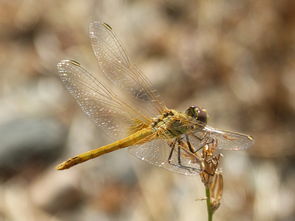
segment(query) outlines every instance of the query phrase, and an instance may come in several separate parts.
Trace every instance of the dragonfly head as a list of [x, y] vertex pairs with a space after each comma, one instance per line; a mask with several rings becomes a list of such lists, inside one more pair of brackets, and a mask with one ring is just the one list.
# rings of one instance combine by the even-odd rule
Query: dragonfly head
[[192, 106], [188, 108], [185, 112], [186, 114], [194, 119], [199, 122], [200, 122], [205, 125], [207, 124], [208, 115], [206, 109], [201, 108], [197, 106]]

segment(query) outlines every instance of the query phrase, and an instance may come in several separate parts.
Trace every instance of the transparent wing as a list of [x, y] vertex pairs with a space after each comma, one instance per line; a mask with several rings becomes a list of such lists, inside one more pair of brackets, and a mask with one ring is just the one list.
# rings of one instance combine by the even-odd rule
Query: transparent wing
[[104, 86], [96, 77], [81, 66], [78, 62], [70, 60], [63, 60], [57, 65], [60, 77], [63, 83], [72, 96], [76, 99], [82, 110], [95, 121], [96, 125], [103, 128], [107, 134], [114, 136], [118, 136], [122, 130], [120, 123], [124, 123], [128, 125], [131, 125], [135, 118], [149, 124], [149, 119], [136, 110], [133, 106], [124, 101], [112, 91]]
[[[152, 88], [150, 83], [147, 79], [135, 66], [131, 64], [126, 54], [119, 41], [113, 32], [111, 27], [104, 23], [94, 22], [90, 24], [89, 31], [92, 47], [98, 62], [100, 68], [106, 77], [115, 87], [120, 89], [120, 93], [123, 93], [127, 96], [133, 98], [134, 104], [139, 108], [141, 112], [150, 117], [153, 117], [162, 113], [165, 108], [162, 102], [159, 101], [159, 95]], [[143, 103], [148, 105], [144, 106], [143, 107]]]
[[254, 140], [251, 136], [235, 132], [228, 131], [222, 130], [218, 130], [214, 128], [207, 126], [205, 127], [197, 130], [190, 134], [189, 135], [190, 142], [191, 142], [195, 149], [201, 148], [204, 144], [209, 143], [214, 139], [217, 141], [217, 145], [218, 149], [229, 150], [243, 150], [248, 148], [254, 144]]
[[[186, 175], [196, 175], [200, 172], [200, 168], [198, 163], [194, 157], [190, 154], [182, 149], [178, 150], [178, 144], [176, 143], [175, 149], [171, 150], [171, 145], [175, 140], [170, 143], [166, 141], [161, 139], [157, 139], [147, 143], [140, 145], [129, 147], [129, 153], [140, 159], [145, 161], [153, 165], [164, 168], [168, 170]], [[169, 162], [168, 160], [172, 150], [172, 154]], [[179, 155], [180, 153], [181, 163], [179, 163]]]

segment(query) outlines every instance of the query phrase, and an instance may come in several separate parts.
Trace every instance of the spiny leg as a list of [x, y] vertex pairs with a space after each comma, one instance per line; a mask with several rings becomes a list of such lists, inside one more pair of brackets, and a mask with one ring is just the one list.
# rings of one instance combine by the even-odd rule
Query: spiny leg
[[175, 149], [176, 142], [176, 138], [171, 144], [168, 145], [171, 147], [170, 153], [168, 159], [168, 163], [171, 164], [171, 161], [174, 149]]
[[181, 153], [180, 144], [181, 146], [180, 142], [181, 142], [179, 139], [177, 147], [178, 151], [177, 149], [178, 157], [178, 163], [181, 167], [182, 166], [181, 159]]
[[189, 149], [193, 154], [194, 152], [194, 150], [189, 140], [189, 138], [187, 134], [185, 134], [186, 141], [188, 145]]
[[[169, 164], [176, 167], [190, 171], [193, 171], [199, 173], [201, 169], [192, 167], [182, 165], [181, 160], [181, 150], [185, 144], [182, 142], [182, 138], [177, 138], [171, 143], [169, 145], [171, 149], [169, 154], [168, 161]], [[177, 164], [173, 163], [172, 160], [173, 153], [175, 149], [176, 143], [177, 145], [177, 160], [178, 160]]]
[[[209, 144], [214, 143], [214, 141], [215, 139], [210, 136], [210, 132], [206, 131], [202, 136], [202, 137], [199, 136], [195, 134], [190, 134], [194, 137], [200, 141], [199, 147], [195, 150], [193, 150], [194, 152], [192, 153], [195, 153], [202, 149], [204, 146]], [[186, 139], [189, 143], [188, 136], [188, 135], [186, 135]]]
[[207, 143], [208, 139], [209, 140], [214, 138], [210, 137], [210, 132], [206, 131], [201, 135], [203, 136], [199, 136], [196, 134], [192, 134], [192, 136], [193, 136], [200, 141], [206, 144], [208, 144], [212, 142], [212, 139], [211, 141]]
[[205, 131], [205, 133], [201, 135], [203, 136], [201, 137], [195, 134], [192, 134], [194, 137], [201, 141], [208, 135], [208, 131]]
[[183, 169], [190, 171], [193, 171], [199, 173], [200, 171], [200, 169], [188, 166], [183, 165], [181, 161], [181, 159], [182, 153], [181, 155], [182, 146], [185, 144], [180, 140], [182, 139], [178, 139], [177, 142], [178, 143], [177, 148], [177, 157], [178, 163], [177, 165], [172, 163], [170, 163], [171, 165], [176, 166]]
[[193, 153], [195, 153], [202, 149], [204, 147], [203, 143], [198, 149], [195, 150], [192, 146], [189, 140], [189, 138], [187, 134], [185, 134], [186, 142], [188, 146], [190, 151]]

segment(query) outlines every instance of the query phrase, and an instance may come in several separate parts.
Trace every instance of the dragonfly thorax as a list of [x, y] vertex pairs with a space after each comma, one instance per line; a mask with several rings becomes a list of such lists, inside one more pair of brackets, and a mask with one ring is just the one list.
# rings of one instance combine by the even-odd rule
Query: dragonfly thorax
[[193, 122], [188, 118], [192, 118], [185, 113], [183, 113], [173, 110], [167, 110], [167, 111], [158, 117], [153, 119], [152, 127], [158, 135], [159, 137], [166, 138], [174, 138], [186, 133], [193, 128]]

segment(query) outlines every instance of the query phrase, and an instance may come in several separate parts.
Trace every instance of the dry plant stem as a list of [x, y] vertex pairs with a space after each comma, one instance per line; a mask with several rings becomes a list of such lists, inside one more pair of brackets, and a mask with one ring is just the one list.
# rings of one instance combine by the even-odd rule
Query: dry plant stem
[[206, 191], [206, 199], [207, 209], [208, 217], [208, 221], [212, 221], [213, 219], [213, 211], [211, 201], [211, 197], [210, 190], [209, 186], [206, 185], [205, 187]]

